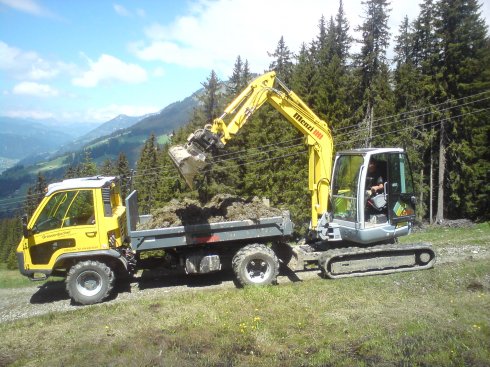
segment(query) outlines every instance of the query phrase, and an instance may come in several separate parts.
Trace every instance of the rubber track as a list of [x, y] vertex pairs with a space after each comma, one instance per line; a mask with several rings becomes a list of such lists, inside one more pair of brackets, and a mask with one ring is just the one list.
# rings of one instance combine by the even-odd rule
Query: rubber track
[[[417, 243], [413, 244], [389, 244], [366, 247], [355, 247], [339, 248], [327, 250], [320, 255], [319, 264], [324, 276], [330, 278], [339, 278], [354, 277], [401, 272], [428, 269], [434, 266], [436, 259], [436, 255], [432, 247], [429, 243]], [[389, 268], [377, 270], [371, 270], [360, 272], [336, 274], [332, 274], [328, 269], [330, 267], [323, 265], [331, 263], [332, 259], [339, 258], [339, 260], [345, 260], [353, 256], [374, 254], [377, 253], [388, 253], [388, 256], [394, 256], [399, 253], [413, 251], [421, 251], [424, 250], [431, 253], [431, 258], [427, 264], [423, 265], [416, 265], [411, 267], [395, 268]]]

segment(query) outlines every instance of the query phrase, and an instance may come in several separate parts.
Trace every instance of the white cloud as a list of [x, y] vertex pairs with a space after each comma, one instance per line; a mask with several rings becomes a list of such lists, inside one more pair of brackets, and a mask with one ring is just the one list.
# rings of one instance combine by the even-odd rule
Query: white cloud
[[127, 17], [131, 16], [131, 13], [123, 6], [119, 4], [113, 4], [113, 7], [116, 13], [121, 16], [126, 17]]
[[28, 95], [40, 97], [53, 97], [59, 95], [58, 90], [46, 84], [41, 84], [33, 82], [22, 82], [14, 86], [13, 90], [13, 94], [22, 95]]
[[113, 4], [114, 11], [120, 16], [125, 17], [132, 17], [135, 15], [141, 18], [145, 18], [146, 16], [146, 12], [145, 10], [141, 8], [137, 8], [137, 9], [133, 11], [129, 10], [121, 4], [115, 4], [117, 3]]
[[38, 53], [31, 51], [25, 51], [11, 46], [4, 42], [0, 41], [0, 70], [7, 71], [9, 75], [17, 79], [44, 80], [52, 79], [62, 72], [73, 72], [75, 66], [61, 62], [56, 62], [45, 60]]
[[[272, 60], [267, 53], [274, 51], [282, 35], [291, 52], [298, 52], [303, 42], [309, 43], [318, 36], [318, 24], [322, 15], [328, 20], [338, 12], [339, 0], [302, 0], [300, 7], [297, 0], [220, 0], [214, 1], [200, 0], [193, 3], [187, 15], [178, 17], [170, 24], [152, 24], [145, 29], [146, 41], [131, 44], [130, 49], [138, 57], [146, 61], [161, 61], [165, 63], [176, 64], [187, 67], [213, 69], [221, 73], [230, 73], [237, 56], [239, 55], [248, 60], [252, 70], [258, 72], [267, 69]], [[392, 0], [391, 7], [396, 10], [390, 21], [391, 33], [396, 33], [399, 25], [406, 13], [412, 20], [419, 10], [413, 3], [405, 0]], [[354, 35], [354, 30], [362, 21], [363, 10], [360, 0], [344, 0], [344, 10], [349, 20], [351, 34]]]
[[102, 54], [97, 61], [88, 60], [90, 70], [86, 71], [79, 77], [72, 79], [72, 83], [77, 86], [84, 87], [96, 87], [100, 82], [107, 81], [118, 81], [126, 83], [140, 83], [147, 80], [147, 72], [141, 67], [135, 64], [126, 63], [115, 57], [107, 54]]
[[54, 14], [52, 12], [38, 4], [36, 0], [0, 0], [0, 3], [5, 5], [16, 10], [27, 13], [32, 15], [46, 17], [54, 17]]
[[165, 69], [161, 67], [158, 67], [154, 69], [152, 73], [152, 76], [157, 77], [161, 77], [165, 75]]
[[48, 111], [40, 110], [35, 110], [24, 109], [20, 110], [8, 110], [1, 114], [8, 117], [17, 118], [32, 119], [41, 120], [50, 119], [55, 117], [53, 113]]

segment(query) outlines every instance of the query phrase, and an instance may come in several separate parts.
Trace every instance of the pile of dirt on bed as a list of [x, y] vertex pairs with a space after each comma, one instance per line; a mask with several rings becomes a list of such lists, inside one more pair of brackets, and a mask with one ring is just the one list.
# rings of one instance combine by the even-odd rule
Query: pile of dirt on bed
[[152, 211], [152, 217], [149, 222], [137, 225], [138, 230], [197, 224], [212, 223], [227, 221], [245, 220], [249, 219], [256, 220], [262, 217], [280, 216], [283, 212], [279, 209], [270, 207], [264, 204], [260, 199], [256, 198], [249, 200], [234, 196], [221, 194], [213, 197], [208, 203], [201, 205], [199, 201], [190, 199], [185, 199], [182, 201], [173, 200], [165, 206]]

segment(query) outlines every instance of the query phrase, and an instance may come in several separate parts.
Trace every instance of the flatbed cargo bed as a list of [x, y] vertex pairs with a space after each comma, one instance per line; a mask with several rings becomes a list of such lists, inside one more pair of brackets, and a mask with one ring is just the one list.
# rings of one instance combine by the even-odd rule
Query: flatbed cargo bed
[[273, 241], [291, 235], [293, 230], [293, 225], [288, 212], [284, 211], [282, 216], [266, 217], [255, 220], [250, 219], [235, 221], [227, 221], [215, 223], [208, 223], [151, 229], [137, 230], [137, 224], [146, 222], [151, 219], [151, 215], [139, 215], [138, 211], [137, 192], [133, 191], [126, 199], [127, 230], [131, 248], [136, 251], [154, 250], [177, 247], [238, 242], [247, 243], [252, 243], [256, 240], [269, 240]]

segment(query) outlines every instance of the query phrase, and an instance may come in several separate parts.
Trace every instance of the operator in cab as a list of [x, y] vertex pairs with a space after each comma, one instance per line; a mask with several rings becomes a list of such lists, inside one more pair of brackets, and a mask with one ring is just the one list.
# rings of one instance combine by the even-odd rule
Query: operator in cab
[[375, 158], [371, 158], [368, 165], [368, 173], [366, 181], [366, 190], [369, 191], [369, 196], [373, 196], [382, 192], [384, 188], [385, 177], [378, 162]]

